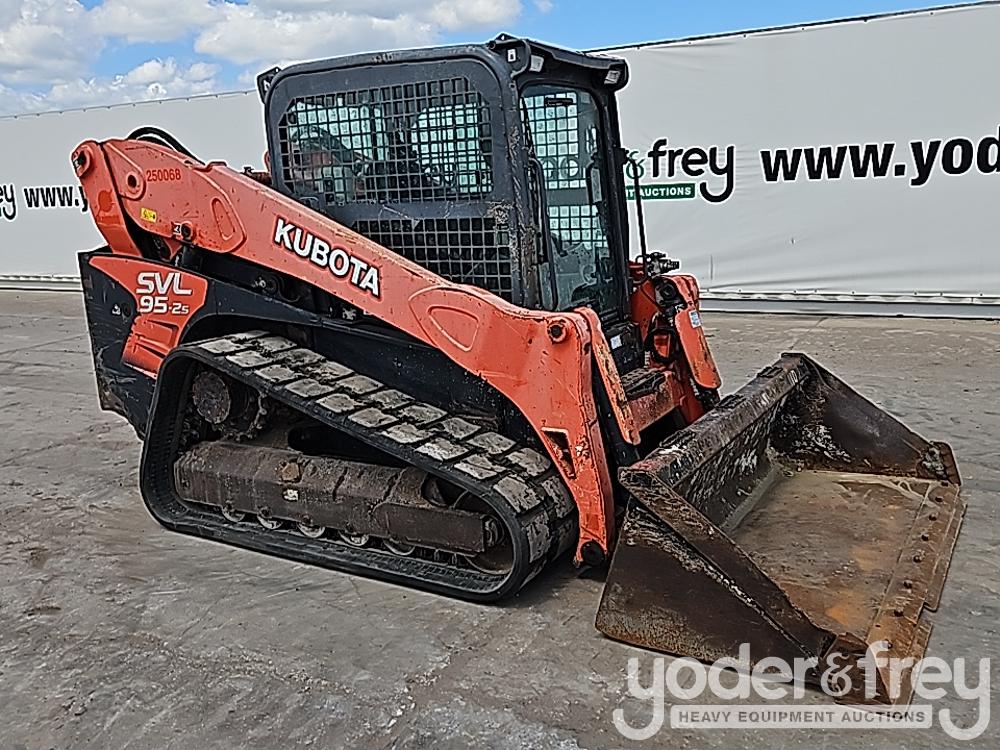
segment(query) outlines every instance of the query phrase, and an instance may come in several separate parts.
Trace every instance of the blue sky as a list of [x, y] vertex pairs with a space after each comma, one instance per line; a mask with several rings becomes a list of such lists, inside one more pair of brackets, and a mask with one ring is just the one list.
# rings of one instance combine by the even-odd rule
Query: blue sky
[[746, 0], [704, 0], [645, 2], [583, 0], [579, 2], [555, 2], [550, 12], [541, 12], [535, 7], [526, 7], [522, 18], [512, 27], [516, 33], [581, 49], [620, 45], [637, 42], [719, 33], [928, 7], [944, 3], [896, 2], [889, 0]]
[[249, 88], [256, 72], [275, 64], [373, 49], [485, 40], [502, 30], [580, 49], [857, 16], [932, 6], [889, 0], [776, 0], [762, 2], [723, 0], [639, 2], [622, 0], [201, 0], [0, 0], [0, 113], [64, 108]]

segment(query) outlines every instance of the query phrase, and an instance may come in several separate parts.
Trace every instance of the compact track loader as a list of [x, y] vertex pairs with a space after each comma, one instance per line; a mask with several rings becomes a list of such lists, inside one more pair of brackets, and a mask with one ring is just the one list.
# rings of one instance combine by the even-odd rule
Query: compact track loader
[[[629, 76], [625, 63], [504, 36], [487, 44], [362, 55], [270, 70], [257, 79], [266, 115], [268, 173], [237, 172], [218, 162], [202, 162], [164, 132], [146, 127], [125, 139], [81, 143], [71, 158], [107, 246], [79, 256], [101, 405], [128, 418], [143, 440], [139, 485], [151, 515], [169, 529], [313, 564], [480, 602], [511, 596], [565, 550], [583, 565], [611, 564], [596, 624], [614, 639], [707, 660], [737, 655], [750, 642], [753, 661], [769, 656], [822, 658], [837, 649], [857, 661], [871, 642], [888, 641], [891, 656], [922, 654], [963, 513], [956, 465], [946, 444], [926, 442], [802, 354], [787, 354], [724, 400], [700, 318], [698, 284], [662, 254], [645, 251], [630, 262], [624, 165], [615, 96]], [[879, 672], [879, 701], [894, 699]]]

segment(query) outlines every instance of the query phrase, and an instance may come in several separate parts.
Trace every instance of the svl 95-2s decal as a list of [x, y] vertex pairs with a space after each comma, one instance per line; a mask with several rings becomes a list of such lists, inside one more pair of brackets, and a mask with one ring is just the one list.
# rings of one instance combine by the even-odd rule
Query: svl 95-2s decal
[[140, 314], [155, 313], [168, 313], [176, 315], [183, 315], [191, 312], [188, 302], [179, 298], [192, 296], [192, 290], [185, 287], [180, 271], [158, 271], [140, 271], [136, 276], [136, 284], [134, 295], [137, 301], [137, 309]]
[[154, 378], [162, 360], [181, 340], [183, 332], [193, 316], [205, 303], [209, 283], [205, 278], [186, 271], [132, 257], [110, 256], [94, 256], [89, 263], [116, 281], [130, 293], [136, 304], [136, 316], [122, 354], [122, 361], [137, 370]]

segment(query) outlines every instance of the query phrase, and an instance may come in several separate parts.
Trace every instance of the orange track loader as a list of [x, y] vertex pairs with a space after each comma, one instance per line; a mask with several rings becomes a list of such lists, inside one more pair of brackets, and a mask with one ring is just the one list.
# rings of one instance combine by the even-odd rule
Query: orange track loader
[[[870, 642], [889, 641], [892, 655], [922, 655], [963, 512], [958, 475], [949, 447], [921, 439], [803, 354], [787, 354], [724, 400], [702, 326], [697, 283], [662, 254], [645, 251], [630, 262], [624, 165], [615, 96], [629, 76], [625, 63], [501, 35], [489, 44], [363, 55], [269, 70], [257, 79], [266, 116], [268, 173], [237, 172], [218, 162], [202, 162], [162, 130], [143, 128], [126, 139], [81, 143], [71, 158], [107, 246], [79, 256], [101, 404], [127, 417], [144, 441], [139, 482], [148, 510], [166, 528], [275, 555], [476, 601], [493, 601], [515, 593], [553, 559], [569, 550], [579, 565], [611, 565], [597, 625], [614, 639], [707, 660], [736, 655], [749, 642], [755, 657], [822, 658], [835, 649], [860, 659]], [[877, 700], [894, 700], [881, 672]]]

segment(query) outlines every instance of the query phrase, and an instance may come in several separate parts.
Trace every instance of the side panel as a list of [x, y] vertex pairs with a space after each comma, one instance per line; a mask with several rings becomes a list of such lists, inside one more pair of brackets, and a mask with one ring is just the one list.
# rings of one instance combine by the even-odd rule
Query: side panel
[[84, 296], [84, 302], [95, 372], [99, 401], [102, 409], [115, 412], [126, 418], [140, 435], [144, 435], [146, 421], [152, 398], [155, 382], [150, 375], [127, 365], [123, 360], [124, 347], [137, 317], [134, 295], [124, 286], [90, 264], [94, 258], [109, 258], [113, 256], [93, 253], [81, 253], [78, 257]]
[[123, 313], [134, 311], [135, 315], [121, 355], [122, 363], [154, 378], [163, 358], [181, 342], [183, 334], [192, 319], [205, 305], [209, 284], [207, 280], [197, 275], [140, 259], [128, 259], [117, 256], [98, 256], [90, 259], [89, 264], [120, 284], [132, 296], [131, 305], [127, 303]]
[[[298, 308], [230, 284], [206, 278], [165, 264], [110, 254], [105, 250], [79, 254], [79, 264], [101, 408], [121, 414], [143, 433], [160, 362], [165, 356], [158, 347], [141, 348], [138, 358], [132, 345], [149, 329], [176, 331], [176, 344], [256, 327], [283, 333], [288, 326], [311, 334], [311, 347], [360, 372], [379, 375], [387, 385], [412, 393], [419, 392], [424, 400], [449, 410], [479, 413], [517, 436], [525, 429], [522, 423], [513, 424], [506, 418], [511, 406], [480, 380], [434, 350], [407, 339], [313, 315]], [[140, 313], [141, 285], [136, 279], [140, 273], [158, 275], [163, 279], [179, 278], [180, 288], [205, 289], [182, 322], [172, 313]], [[180, 295], [185, 301], [194, 295]]]

